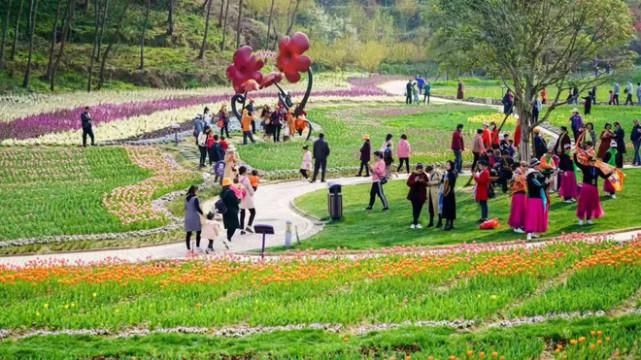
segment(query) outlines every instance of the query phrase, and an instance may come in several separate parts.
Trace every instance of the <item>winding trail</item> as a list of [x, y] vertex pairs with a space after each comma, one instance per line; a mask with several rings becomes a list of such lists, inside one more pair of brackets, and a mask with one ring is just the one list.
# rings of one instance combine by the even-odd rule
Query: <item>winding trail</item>
[[[297, 235], [300, 240], [308, 239], [322, 230], [325, 223], [303, 215], [295, 209], [294, 200], [302, 195], [326, 188], [329, 183], [338, 183], [344, 185], [352, 185], [370, 182], [370, 178], [347, 178], [331, 179], [328, 184], [320, 183], [311, 184], [305, 181], [293, 181], [261, 185], [256, 193], [255, 200], [257, 212], [255, 224], [266, 224], [274, 226], [275, 234], [266, 238], [266, 247], [284, 246], [287, 222], [292, 221], [292, 243], [296, 243]], [[165, 259], [183, 259], [191, 256], [185, 251], [184, 239], [175, 239], [176, 243], [171, 244], [138, 248], [87, 251], [66, 253], [0, 257], [0, 265], [23, 266], [35, 261], [56, 262], [63, 261], [72, 264], [78, 262], [89, 263], [115, 259], [132, 262]], [[241, 235], [237, 233], [231, 245], [230, 250], [226, 250], [220, 242], [216, 242], [214, 246], [217, 254], [238, 254], [261, 248], [261, 236], [254, 234]], [[385, 82], [378, 86], [390, 95], [402, 97], [404, 92], [404, 80]], [[500, 107], [497, 106], [431, 97], [432, 103], [437, 104], [456, 103], [477, 106], [492, 107], [500, 111]], [[638, 237], [641, 231], [628, 231], [608, 236], [614, 241], [627, 241]], [[203, 204], [203, 211], [207, 212], [212, 208], [216, 199], [207, 199]], [[545, 129], [550, 137], [556, 137], [553, 131]], [[201, 248], [206, 247], [206, 240], [202, 241]], [[536, 242], [531, 246], [538, 246]]]

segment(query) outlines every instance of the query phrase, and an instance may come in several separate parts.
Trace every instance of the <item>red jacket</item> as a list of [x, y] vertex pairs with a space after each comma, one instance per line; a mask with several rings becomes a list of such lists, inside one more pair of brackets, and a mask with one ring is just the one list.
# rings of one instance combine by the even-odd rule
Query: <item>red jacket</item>
[[486, 149], [490, 149], [491, 148], [492, 138], [492, 134], [488, 127], [487, 128], [483, 130], [482, 137], [484, 145]]
[[474, 179], [477, 185], [475, 195], [475, 201], [486, 201], [489, 199], [488, 190], [490, 182], [490, 174], [489, 169], [485, 168], [479, 175], [474, 174]]
[[455, 151], [464, 151], [464, 141], [460, 131], [457, 130], [453, 132], [452, 136], [451, 149]]
[[497, 148], [499, 144], [499, 130], [500, 129], [496, 128], [492, 131], [491, 136], [491, 140], [493, 146], [494, 144]]

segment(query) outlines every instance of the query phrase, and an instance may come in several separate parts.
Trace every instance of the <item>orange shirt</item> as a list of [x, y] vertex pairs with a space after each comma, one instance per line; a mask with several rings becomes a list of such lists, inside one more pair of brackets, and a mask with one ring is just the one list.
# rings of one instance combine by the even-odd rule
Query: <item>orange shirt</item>
[[513, 193], [522, 193], [526, 192], [527, 188], [526, 176], [523, 174], [518, 174], [520, 175], [516, 175], [513, 183], [512, 188]]
[[252, 118], [248, 113], [247, 111], [244, 111], [242, 116], [241, 123], [242, 127], [242, 131], [245, 132], [251, 131], [251, 128]]
[[260, 178], [259, 176], [251, 175], [247, 178], [249, 178], [250, 183], [252, 187], [257, 188], [260, 182]]

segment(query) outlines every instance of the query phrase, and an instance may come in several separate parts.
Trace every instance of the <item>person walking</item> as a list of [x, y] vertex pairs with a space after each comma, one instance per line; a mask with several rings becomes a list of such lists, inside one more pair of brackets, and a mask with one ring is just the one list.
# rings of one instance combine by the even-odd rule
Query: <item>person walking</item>
[[617, 120], [614, 124], [614, 138], [617, 144], [617, 155], [615, 160], [615, 164], [617, 168], [621, 169], [623, 168], [624, 156], [626, 153], [625, 132], [620, 123]]
[[222, 105], [219, 110], [217, 115], [218, 115], [217, 125], [220, 130], [220, 137], [225, 136], [230, 139], [229, 130], [229, 119], [226, 105]]
[[584, 103], [584, 115], [586, 115], [586, 116], [591, 114], [592, 102], [593, 97], [590, 90], [590, 92], [588, 92], [588, 96], [583, 97]]
[[527, 217], [527, 174], [528, 166], [527, 162], [521, 161], [519, 167], [514, 172], [512, 182], [512, 191], [510, 215], [508, 223], [515, 233], [524, 233], [526, 219]]
[[637, 105], [641, 105], [641, 82], [638, 82], [637, 85], [636, 91], [637, 101]]
[[209, 158], [209, 164], [212, 165], [218, 163], [216, 162], [222, 161], [224, 157], [224, 153], [220, 145], [218, 135], [214, 135], [210, 128], [208, 135], [207, 142], [207, 146]]
[[249, 109], [244, 109], [241, 119], [241, 123], [243, 135], [243, 146], [248, 144], [247, 140], [250, 139], [251, 143], [255, 143], [253, 136], [252, 130], [253, 114]]
[[502, 99], [503, 110], [503, 114], [506, 115], [512, 114], [513, 110], [513, 105], [514, 97], [510, 89], [508, 89]]
[[594, 220], [603, 217], [605, 213], [601, 205], [598, 188], [598, 177], [605, 179], [611, 174], [606, 174], [600, 169], [594, 166], [597, 158], [590, 158], [584, 163], [580, 162], [576, 153], [575, 152], [574, 159], [576, 165], [581, 171], [583, 175], [583, 179], [577, 203], [577, 208], [576, 213], [579, 226], [583, 226], [586, 221], [588, 224], [592, 224]]
[[538, 171], [539, 162], [536, 158], [531, 160], [530, 167], [527, 171], [527, 189], [528, 193], [527, 204], [527, 215], [524, 229], [527, 234], [527, 240], [534, 238], [538, 238], [540, 234], [546, 232], [548, 228], [548, 215], [549, 203], [546, 191], [548, 181], [543, 174]]
[[302, 147], [304, 153], [303, 154], [303, 159], [300, 168], [300, 172], [304, 179], [308, 179], [312, 170], [312, 155], [310, 151], [309, 152], [309, 147], [307, 144]]
[[532, 104], [532, 120], [534, 123], [538, 122], [540, 113], [541, 113], [543, 104], [539, 97], [536, 97]]
[[473, 162], [471, 168], [472, 172], [476, 171], [477, 165], [481, 155], [485, 153], [486, 151], [482, 137], [483, 131], [482, 129], [477, 129], [477, 132], [474, 138], [472, 151], [473, 155]]
[[582, 117], [581, 117], [577, 108], [572, 109], [572, 114], [569, 120], [570, 120], [571, 126], [572, 132], [573, 130], [574, 140], [576, 141], [581, 132], [581, 130], [584, 126]]
[[83, 112], [81, 113], [82, 139], [83, 147], [87, 147], [87, 137], [90, 137], [91, 146], [95, 146], [95, 139], [94, 134], [92, 128], [92, 120], [91, 116], [89, 112], [89, 107], [85, 107]]
[[235, 231], [240, 227], [238, 213], [239, 215], [239, 206], [240, 200], [232, 189], [233, 181], [230, 177], [225, 177], [222, 182], [222, 189], [219, 196], [224, 208], [224, 212], [222, 212], [223, 220], [223, 224], [226, 230], [226, 238], [228, 242], [231, 242]]
[[641, 125], [639, 120], [635, 119], [633, 123], [633, 129], [632, 127], [630, 138], [634, 148], [634, 153], [632, 166], [641, 166], [641, 157], [640, 153], [641, 147]]
[[615, 82], [614, 87], [612, 99], [612, 104], [618, 106], [619, 104], [620, 86], [621, 85], [617, 82]]
[[456, 171], [460, 173], [462, 169], [463, 165], [462, 153], [465, 150], [464, 145], [464, 141], [462, 133], [464, 126], [463, 124], [458, 124], [455, 131], [452, 133], [451, 150], [453, 151], [455, 159], [455, 165]]
[[370, 199], [369, 204], [366, 210], [372, 210], [374, 204], [377, 196], [379, 197], [383, 205], [383, 211], [387, 211], [389, 207], [387, 199], [384, 193], [383, 185], [387, 182], [386, 171], [386, 167], [385, 162], [383, 158], [383, 153], [379, 151], [375, 151], [374, 155], [376, 159], [375, 163], [370, 168], [372, 176], [372, 183], [370, 191]]
[[321, 175], [321, 182], [325, 182], [326, 169], [327, 165], [327, 159], [330, 154], [330, 148], [328, 144], [324, 139], [324, 134], [320, 132], [318, 139], [314, 142], [313, 147], [314, 169], [313, 176], [311, 182], [315, 182], [317, 177], [320, 169]]
[[[240, 186], [244, 195], [241, 200], [240, 207], [240, 223], [241, 235], [245, 235], [245, 232], [254, 233], [253, 225], [256, 214], [254, 199], [254, 191], [247, 173], [247, 167], [243, 166], [240, 166], [238, 172], [239, 176], [238, 178]], [[246, 228], [245, 225], [245, 219], [247, 210], [249, 213], [249, 217]]]
[[412, 80], [409, 80], [406, 84], [406, 90], [405, 94], [406, 96], [405, 103], [408, 104], [412, 104]]
[[604, 158], [606, 152], [609, 150], [611, 141], [616, 137], [612, 131], [612, 126], [610, 123], [606, 123], [602, 132], [600, 135], [600, 142], [597, 153], [597, 157], [600, 159]]
[[406, 171], [409, 175], [410, 171], [409, 159], [411, 155], [411, 146], [407, 139], [407, 135], [402, 133], [398, 146], [397, 154], [399, 158], [399, 164], [396, 172], [400, 172], [404, 163], [405, 163]]
[[409, 188], [409, 192], [406, 198], [412, 203], [412, 210], [413, 220], [410, 226], [411, 229], [421, 229], [422, 227], [419, 221], [420, 215], [427, 198], [427, 194], [428, 178], [424, 171], [423, 164], [418, 163], [415, 169], [408, 178], [406, 183]]
[[548, 149], [547, 144], [543, 138], [540, 133], [540, 129], [538, 127], [534, 129], [534, 142], [535, 158], [540, 159], [543, 155], [547, 153]]
[[212, 127], [213, 125], [213, 120], [209, 107], [206, 106], [203, 111], [203, 119], [207, 127]]
[[460, 81], [459, 79], [457, 87], [457, 92], [456, 99], [461, 100], [465, 99], [464, 98], [464, 85], [461, 79]]
[[431, 83], [428, 81], [427, 81], [424, 88], [424, 97], [423, 101], [425, 104], [429, 104], [430, 103], [431, 91]]
[[624, 92], [626, 95], [626, 100], [624, 105], [633, 105], [633, 85], [631, 81], [628, 81], [628, 82], [624, 90]]
[[456, 185], [456, 181], [458, 174], [456, 171], [454, 162], [450, 160], [446, 162], [446, 172], [443, 178], [442, 205], [442, 217], [445, 221], [444, 231], [449, 231], [454, 229], [454, 222], [456, 219], [456, 198], [455, 193]]
[[434, 226], [434, 217], [438, 214], [438, 223], [441, 224], [442, 220], [441, 211], [439, 211], [439, 189], [441, 185], [441, 181], [443, 176], [433, 165], [429, 165], [426, 167], [427, 183], [427, 205], [429, 216], [429, 221], [428, 228]]
[[369, 162], [371, 158], [371, 151], [370, 136], [367, 134], [362, 137], [364, 142], [360, 148], [360, 165], [358, 174], [355, 176], [359, 177], [362, 176], [363, 169], [365, 172], [365, 176], [369, 178]]
[[482, 223], [488, 220], [489, 212], [487, 203], [489, 199], [489, 188], [491, 184], [491, 179], [490, 172], [488, 166], [486, 162], [482, 160], [477, 163], [478, 169], [474, 174], [474, 181], [476, 182], [475, 195], [475, 200], [479, 203], [481, 210], [481, 216], [478, 223]]
[[280, 135], [282, 127], [284, 115], [284, 108], [279, 104], [278, 108], [271, 113], [270, 117], [272, 128], [273, 140], [275, 143], [280, 141]]
[[570, 203], [575, 202], [579, 192], [577, 184], [574, 163], [570, 155], [571, 145], [566, 143], [563, 153], [560, 154], [559, 159], [560, 181], [559, 194], [565, 203]]
[[197, 143], [199, 150], [200, 155], [199, 168], [201, 168], [205, 167], [205, 163], [207, 158], [208, 153], [207, 150], [207, 141], [208, 133], [211, 129], [207, 127], [205, 127], [200, 133], [197, 138]]
[[188, 189], [184, 206], [185, 213], [184, 218], [184, 226], [186, 234], [186, 247], [189, 252], [192, 252], [191, 241], [192, 232], [196, 232], [195, 249], [193, 250], [200, 250], [201, 232], [202, 232], [201, 221], [201, 217], [203, 214], [196, 192], [197, 192], [197, 187], [193, 185]]

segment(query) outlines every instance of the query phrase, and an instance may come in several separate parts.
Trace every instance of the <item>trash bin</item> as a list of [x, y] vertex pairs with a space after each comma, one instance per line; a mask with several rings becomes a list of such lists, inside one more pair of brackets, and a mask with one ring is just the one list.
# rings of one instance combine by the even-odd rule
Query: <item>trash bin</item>
[[335, 184], [329, 183], [328, 204], [328, 210], [331, 220], [340, 220], [342, 217], [342, 185], [333, 183]]

